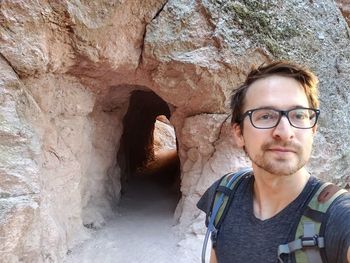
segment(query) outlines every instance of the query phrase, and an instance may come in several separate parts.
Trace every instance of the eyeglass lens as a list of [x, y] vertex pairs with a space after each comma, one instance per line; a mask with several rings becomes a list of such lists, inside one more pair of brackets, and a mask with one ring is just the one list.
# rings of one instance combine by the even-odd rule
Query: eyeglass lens
[[[253, 125], [258, 128], [270, 128], [274, 127], [279, 123], [280, 117], [283, 113], [281, 111], [270, 109], [256, 109], [251, 112], [251, 120]], [[316, 111], [312, 109], [297, 108], [289, 111], [287, 111], [287, 117], [291, 125], [298, 128], [310, 128], [314, 126], [316, 121]]]

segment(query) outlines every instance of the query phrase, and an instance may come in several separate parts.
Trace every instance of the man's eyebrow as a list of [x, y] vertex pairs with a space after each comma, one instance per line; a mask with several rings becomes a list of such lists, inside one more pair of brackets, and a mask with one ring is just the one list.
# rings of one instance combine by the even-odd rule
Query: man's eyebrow
[[[271, 105], [267, 106], [261, 106], [254, 108], [257, 109], [266, 109], [281, 110], [281, 108], [273, 106], [269, 106]], [[301, 105], [294, 105], [289, 107], [285, 110], [287, 110], [302, 108], [309, 108], [309, 106]]]

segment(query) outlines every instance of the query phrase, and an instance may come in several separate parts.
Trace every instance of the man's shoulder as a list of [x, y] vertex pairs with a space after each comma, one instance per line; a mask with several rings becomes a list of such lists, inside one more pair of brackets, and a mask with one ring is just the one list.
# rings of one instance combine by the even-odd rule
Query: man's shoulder
[[327, 224], [331, 223], [332, 224], [343, 220], [347, 220], [350, 226], [350, 192], [344, 190], [329, 182], [320, 179], [314, 176], [311, 176], [307, 185], [307, 192], [314, 192], [311, 196], [309, 194], [309, 201], [305, 204], [309, 207], [322, 213], [326, 213], [324, 218], [327, 220]]
[[335, 199], [329, 208], [327, 212], [327, 221], [325, 227], [325, 233], [324, 235], [325, 239], [326, 251], [328, 262], [346, 262], [347, 251], [350, 246], [350, 192], [344, 193]]
[[330, 208], [329, 209], [331, 213], [335, 213], [342, 212], [350, 215], [350, 192], [345, 192], [335, 199]]
[[[200, 199], [197, 204], [197, 206], [198, 208], [206, 213], [209, 212], [210, 209], [212, 205], [212, 203], [216, 194], [216, 189], [217, 191], [218, 187], [224, 178], [232, 176], [235, 173], [230, 173], [224, 175], [213, 183], [205, 192]], [[242, 177], [243, 185], [246, 185], [251, 179], [251, 174], [247, 174], [246, 176]]]
[[212, 200], [214, 197], [216, 189], [218, 186], [220, 182], [220, 180], [216, 180], [204, 193], [201, 197], [197, 203], [197, 207], [201, 210], [206, 213], [208, 213], [211, 207]]
[[[324, 202], [330, 199], [335, 200], [331, 202], [331, 206], [343, 205], [347, 205], [347, 204], [350, 200], [350, 192], [337, 186], [330, 182], [328, 182], [319, 178], [314, 176], [310, 176], [309, 182], [309, 186], [310, 185], [316, 186], [317, 189], [321, 188], [321, 190], [314, 192], [319, 194], [319, 196], [317, 196], [319, 202]], [[335, 197], [332, 199], [333, 195]]]
[[[347, 237], [349, 243], [350, 241], [350, 193], [346, 192], [337, 197], [332, 203], [326, 213], [327, 222], [326, 223], [326, 233], [334, 233], [341, 236], [345, 234]], [[330, 230], [332, 231], [327, 231], [327, 229]]]

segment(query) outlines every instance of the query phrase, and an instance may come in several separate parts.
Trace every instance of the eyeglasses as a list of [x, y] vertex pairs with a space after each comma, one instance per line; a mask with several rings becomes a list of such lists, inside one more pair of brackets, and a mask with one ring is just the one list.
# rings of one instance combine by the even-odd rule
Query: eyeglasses
[[257, 108], [259, 109], [254, 109], [246, 111], [241, 118], [241, 123], [247, 115], [249, 117], [250, 121], [253, 126], [258, 129], [268, 129], [276, 127], [279, 123], [282, 117], [285, 116], [288, 120], [291, 126], [301, 129], [308, 129], [313, 128], [316, 124], [321, 110], [309, 108], [296, 108], [289, 110], [285, 111], [268, 108]]

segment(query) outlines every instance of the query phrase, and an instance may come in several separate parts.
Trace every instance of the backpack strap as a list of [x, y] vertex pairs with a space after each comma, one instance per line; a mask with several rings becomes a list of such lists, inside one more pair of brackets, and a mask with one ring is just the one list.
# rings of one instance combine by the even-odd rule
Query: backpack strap
[[235, 173], [227, 174], [221, 178], [220, 182], [216, 190], [215, 195], [213, 202], [213, 208], [209, 216], [212, 220], [211, 235], [212, 247], [216, 247], [217, 235], [222, 222], [228, 210], [230, 204], [232, 200], [234, 191], [235, 191], [236, 187], [245, 175], [249, 174], [252, 171], [251, 168], [243, 169]]
[[278, 256], [279, 262], [283, 262], [281, 258], [281, 254], [289, 254], [295, 252], [295, 258], [297, 263], [321, 263], [323, 262], [320, 249], [325, 247], [324, 237], [320, 233], [321, 226], [324, 222], [326, 212], [336, 198], [348, 191], [341, 189], [332, 183], [323, 183], [312, 197], [309, 202], [298, 224], [295, 235], [295, 240], [283, 245], [279, 245], [278, 250]]
[[221, 224], [222, 219], [228, 203], [234, 189], [237, 184], [243, 176], [245, 174], [239, 174], [231, 173], [222, 177], [220, 181], [220, 183], [217, 188], [215, 194], [213, 201], [213, 208], [212, 212], [210, 216], [214, 215], [213, 211], [215, 206], [218, 206], [219, 208], [216, 215], [215, 214], [214, 222], [214, 226], [219, 229], [219, 223]]
[[251, 172], [253, 170], [250, 168], [246, 168], [241, 170], [236, 173], [230, 173], [225, 175], [221, 178], [217, 188], [216, 189], [211, 208], [207, 215], [207, 219], [208, 225], [207, 230], [203, 244], [202, 253], [202, 263], [205, 263], [205, 259], [206, 249], [209, 237], [210, 235], [212, 242], [212, 246], [215, 247], [217, 238], [218, 231], [221, 223], [228, 209], [228, 205], [232, 199], [234, 191], [236, 187], [243, 177]]

